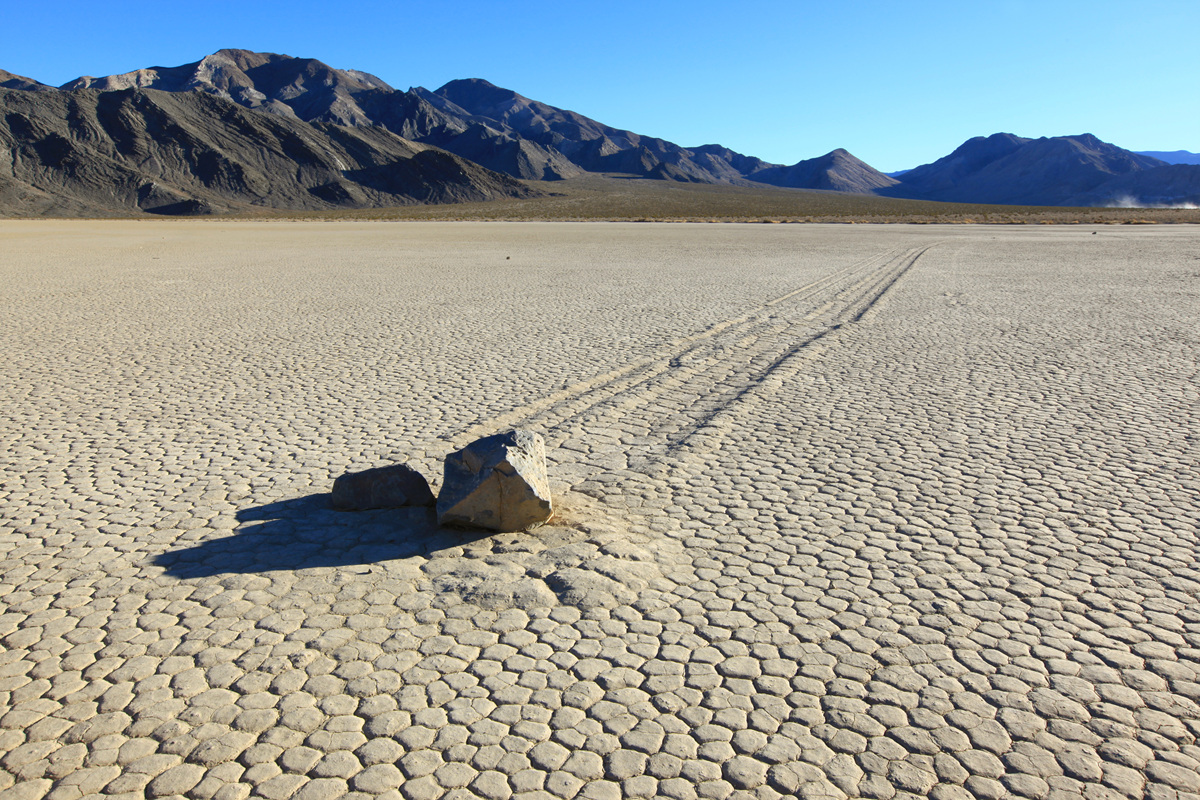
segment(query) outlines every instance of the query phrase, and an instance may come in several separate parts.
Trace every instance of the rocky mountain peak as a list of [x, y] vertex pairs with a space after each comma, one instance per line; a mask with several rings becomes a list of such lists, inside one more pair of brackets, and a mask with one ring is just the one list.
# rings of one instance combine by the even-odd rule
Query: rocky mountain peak
[[529, 99], [512, 90], [501, 88], [485, 80], [477, 78], [451, 80], [440, 88], [435, 93], [468, 110], [477, 113], [483, 113], [482, 109], [492, 108], [515, 103], [530, 102]]

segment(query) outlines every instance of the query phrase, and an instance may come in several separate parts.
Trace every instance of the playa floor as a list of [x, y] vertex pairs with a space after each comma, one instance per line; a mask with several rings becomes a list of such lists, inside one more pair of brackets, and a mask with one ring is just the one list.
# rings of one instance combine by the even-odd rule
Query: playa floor
[[[368, 798], [940, 798], [1200, 798], [1200, 227], [867, 226], [500, 223], [0, 222], [0, 789], [8, 797]], [[326, 494], [339, 473], [405, 461], [439, 485], [441, 458], [474, 438], [516, 426], [545, 436], [559, 516], [532, 533], [484, 535], [438, 529], [428, 510], [332, 512]]]

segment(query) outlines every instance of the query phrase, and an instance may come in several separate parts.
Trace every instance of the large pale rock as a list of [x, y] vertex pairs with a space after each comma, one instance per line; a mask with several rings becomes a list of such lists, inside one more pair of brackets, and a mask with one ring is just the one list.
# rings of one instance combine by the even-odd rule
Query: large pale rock
[[366, 470], [361, 472], [344, 474], [335, 479], [331, 497], [331, 504], [334, 509], [348, 511], [409, 506], [429, 506], [434, 504], [435, 500], [427, 481], [419, 472], [404, 464], [397, 464]]
[[531, 431], [516, 430], [480, 439], [447, 457], [444, 463], [444, 479], [437, 503], [439, 525], [473, 528], [502, 532], [520, 531], [544, 523], [552, 514], [551, 499], [545, 461], [545, 449], [542, 437]]

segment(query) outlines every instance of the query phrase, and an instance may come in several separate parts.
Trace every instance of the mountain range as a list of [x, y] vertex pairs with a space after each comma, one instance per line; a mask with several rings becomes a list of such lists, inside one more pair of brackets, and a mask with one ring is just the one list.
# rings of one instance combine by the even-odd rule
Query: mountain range
[[840, 149], [790, 165], [772, 164], [716, 144], [690, 147], [608, 126], [572, 111], [544, 104], [480, 79], [454, 80], [433, 92], [419, 86], [402, 92], [367, 72], [336, 69], [317, 60], [241, 50], [221, 50], [196, 62], [175, 67], [155, 67], [99, 78], [83, 76], [57, 88], [0, 69], [0, 211], [20, 214], [147, 213], [170, 214], [233, 212], [257, 207], [312, 210], [527, 197], [550, 190], [528, 181], [561, 181], [593, 172], [667, 181], [832, 191], [943, 201], [1035, 205], [1103, 205], [1132, 198], [1165, 204], [1200, 201], [1200, 168], [1127, 151], [1088, 135], [1031, 139], [1005, 134], [971, 139], [945, 158], [892, 177]]
[[1176, 150], [1174, 151], [1136, 151], [1139, 155], [1143, 155], [1152, 157], [1170, 164], [1179, 164], [1200, 165], [1200, 153], [1196, 153], [1184, 150]]

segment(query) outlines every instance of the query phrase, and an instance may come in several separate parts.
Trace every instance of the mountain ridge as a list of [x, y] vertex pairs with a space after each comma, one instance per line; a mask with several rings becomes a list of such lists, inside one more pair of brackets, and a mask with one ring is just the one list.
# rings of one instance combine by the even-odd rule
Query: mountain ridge
[[35, 80], [0, 69], [0, 88], [15, 89], [30, 91], [53, 91], [54, 87], [49, 86]]
[[[1119, 185], [1107, 190], [1105, 185], [1134, 173], [1148, 172], [1167, 166], [1165, 162], [1128, 151], [1100, 140], [1091, 134], [1030, 139], [1007, 133], [999, 133], [986, 137], [972, 138], [941, 159], [913, 169], [898, 177], [898, 183], [879, 192], [884, 195], [949, 202], [978, 202], [994, 204], [1060, 206], [1074, 205], [1086, 198], [1116, 197], [1122, 190]], [[1132, 184], [1152, 189], [1155, 178], [1143, 178]]]
[[[491, 169], [522, 179], [559, 180], [590, 172], [631, 174], [639, 177], [686, 182], [743, 184], [756, 181], [754, 170], [779, 167], [720, 148], [695, 151], [665, 140], [607, 126], [584, 115], [542, 103], [478, 78], [451, 81], [433, 92], [418, 86], [402, 92], [367, 72], [337, 69], [315, 59], [226, 48], [194, 62], [175, 67], [153, 67], [101, 78], [82, 77], [63, 85], [62, 90], [86, 88], [104, 91], [133, 87], [218, 94], [248, 108], [302, 119], [351, 126], [380, 125], [403, 137], [440, 147]], [[856, 174], [834, 182], [856, 192], [858, 186], [888, 183], [881, 174], [864, 181], [859, 172], [874, 169], [860, 161], [854, 167]], [[810, 185], [775, 177], [770, 183], [795, 188], [824, 188], [823, 177]], [[781, 175], [808, 175], [802, 170]]]
[[1159, 159], [1169, 164], [1174, 165], [1182, 164], [1189, 165], [1200, 165], [1200, 153], [1192, 152], [1185, 150], [1176, 150], [1172, 151], [1135, 151], [1137, 154]]
[[540, 194], [515, 180], [428, 145], [412, 142], [378, 127], [356, 128], [301, 120], [249, 110], [225, 98], [200, 92], [178, 93], [131, 87], [123, 89], [44, 92], [0, 89], [0, 175], [8, 202], [27, 213], [142, 213], [180, 215], [243, 211], [255, 208], [314, 210], [536, 196]]
[[[0, 88], [39, 97], [48, 109], [59, 95], [155, 92], [180, 96], [205, 95], [256, 114], [312, 127], [312, 138], [333, 153], [349, 135], [327, 126], [357, 132], [358, 146], [373, 169], [388, 161], [399, 174], [421, 153], [410, 145], [439, 149], [463, 159], [478, 193], [452, 181], [444, 193], [425, 186], [412, 193], [395, 184], [383, 192], [359, 180], [365, 174], [348, 167], [340, 177], [327, 173], [331, 164], [316, 152], [304, 152], [290, 168], [271, 160], [272, 167], [285, 173], [316, 169], [330, 185], [342, 186], [322, 202], [359, 203], [449, 201], [468, 196], [511, 196], [521, 184], [502, 184], [489, 171], [520, 180], [557, 181], [594, 173], [676, 182], [796, 188], [947, 202], [1053, 205], [1120, 202], [1192, 202], [1195, 166], [1166, 171], [1167, 162], [1117, 147], [1088, 134], [1030, 139], [1005, 132], [972, 138], [939, 160], [889, 177], [842, 149], [789, 165], [772, 164], [718, 144], [691, 147], [609, 126], [579, 113], [543, 103], [479, 78], [451, 80], [435, 91], [416, 86], [402, 92], [368, 71], [337, 69], [317, 59], [225, 48], [177, 67], [150, 67], [103, 77], [82, 76], [57, 88], [0, 70]], [[42, 140], [33, 141], [19, 121], [7, 125], [9, 156], [0, 153], [0, 195], [32, 203], [55, 191], [46, 174], [30, 184], [18, 168], [15, 153], [47, 148]], [[317, 187], [283, 177], [276, 195], [214, 196], [201, 175], [173, 176], [198, 204], [293, 202], [304, 208], [321, 200]], [[236, 117], [242, 130], [272, 139], [300, 134], [275, 128], [265, 133], [226, 109], [207, 122], [196, 116], [196, 107], [183, 105], [172, 107], [193, 129], [190, 144], [217, 153], [222, 125]], [[147, 166], [106, 161], [108, 154], [88, 150], [89, 126], [73, 130], [54, 129], [54, 135], [105, 164], [100, 173]], [[71, 174], [63, 174], [60, 195], [72, 196]], [[418, 184], [439, 172], [409, 174]], [[267, 167], [247, 155], [250, 172]]]
[[197, 91], [222, 96], [249, 109], [298, 118], [306, 122], [322, 122], [354, 127], [377, 125], [401, 136], [449, 150], [493, 170], [519, 178], [567, 177], [576, 172], [536, 146], [527, 146], [501, 131], [494, 131], [481, 124], [457, 119], [433, 107], [426, 99], [411, 91], [401, 92], [374, 75], [358, 70], [339, 70], [317, 59], [225, 48], [199, 60], [175, 67], [156, 67], [100, 78], [82, 77], [63, 85], [62, 90], [85, 88], [106, 91], [134, 86], [176, 92]]

